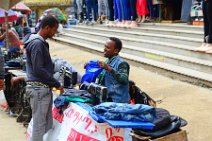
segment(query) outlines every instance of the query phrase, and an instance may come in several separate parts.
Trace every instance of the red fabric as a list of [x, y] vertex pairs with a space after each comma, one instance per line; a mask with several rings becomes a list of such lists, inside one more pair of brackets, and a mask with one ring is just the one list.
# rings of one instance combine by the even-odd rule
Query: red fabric
[[19, 2], [19, 3], [12, 7], [12, 10], [26, 12], [28, 15], [31, 11], [32, 10], [23, 3], [24, 2]]
[[12, 47], [20, 49], [20, 43], [18, 38], [15, 33], [11, 30], [9, 30], [8, 33], [8, 41], [9, 47]]
[[149, 10], [148, 9], [146, 0], [137, 0], [136, 6], [137, 12], [138, 15], [141, 16], [147, 16], [145, 15], [149, 14]]
[[[17, 15], [13, 15], [8, 17], [8, 22], [12, 22], [18, 19], [18, 16]], [[6, 23], [5, 22], [5, 17], [0, 17], [0, 24]]]

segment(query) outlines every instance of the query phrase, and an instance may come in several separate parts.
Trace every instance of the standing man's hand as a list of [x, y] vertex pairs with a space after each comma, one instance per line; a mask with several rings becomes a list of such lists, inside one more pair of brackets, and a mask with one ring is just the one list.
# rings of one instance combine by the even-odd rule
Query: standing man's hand
[[113, 69], [111, 67], [104, 62], [100, 61], [98, 63], [99, 67], [108, 71], [111, 71]]
[[4, 79], [0, 79], [0, 90], [4, 90], [5, 86], [5, 84]]
[[64, 89], [63, 86], [61, 86], [58, 88], [56, 89], [60, 91], [60, 94], [63, 94], [64, 93]]

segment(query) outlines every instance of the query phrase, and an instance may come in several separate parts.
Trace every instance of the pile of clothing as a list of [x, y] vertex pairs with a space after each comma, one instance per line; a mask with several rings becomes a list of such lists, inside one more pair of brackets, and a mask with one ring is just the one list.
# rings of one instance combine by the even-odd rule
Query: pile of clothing
[[158, 138], [172, 133], [179, 131], [181, 127], [183, 127], [187, 125], [187, 121], [180, 117], [175, 115], [171, 115], [167, 110], [160, 108], [155, 108], [156, 112], [156, 116], [157, 118], [153, 120], [154, 125], [155, 125], [153, 129], [150, 130], [146, 129], [133, 129], [133, 132], [138, 135], [144, 136], [148, 136], [152, 139]]

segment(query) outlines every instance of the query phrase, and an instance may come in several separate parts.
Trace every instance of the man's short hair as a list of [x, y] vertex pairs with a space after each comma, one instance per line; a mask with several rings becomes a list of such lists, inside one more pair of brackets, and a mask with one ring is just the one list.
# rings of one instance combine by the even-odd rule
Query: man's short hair
[[122, 48], [122, 43], [120, 39], [115, 37], [110, 37], [109, 40], [111, 40], [115, 42], [115, 48], [119, 50], [120, 52]]
[[41, 20], [41, 28], [46, 28], [44, 27], [49, 26], [51, 28], [52, 28], [57, 25], [59, 24], [58, 20], [54, 17], [50, 15], [46, 16]]

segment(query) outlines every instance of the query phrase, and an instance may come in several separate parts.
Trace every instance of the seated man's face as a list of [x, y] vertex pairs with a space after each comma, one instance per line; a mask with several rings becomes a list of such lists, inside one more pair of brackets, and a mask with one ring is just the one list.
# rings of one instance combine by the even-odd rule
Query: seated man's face
[[115, 48], [115, 42], [111, 40], [107, 40], [105, 44], [104, 53], [104, 57], [108, 58], [112, 58], [114, 56], [118, 55], [119, 50]]

